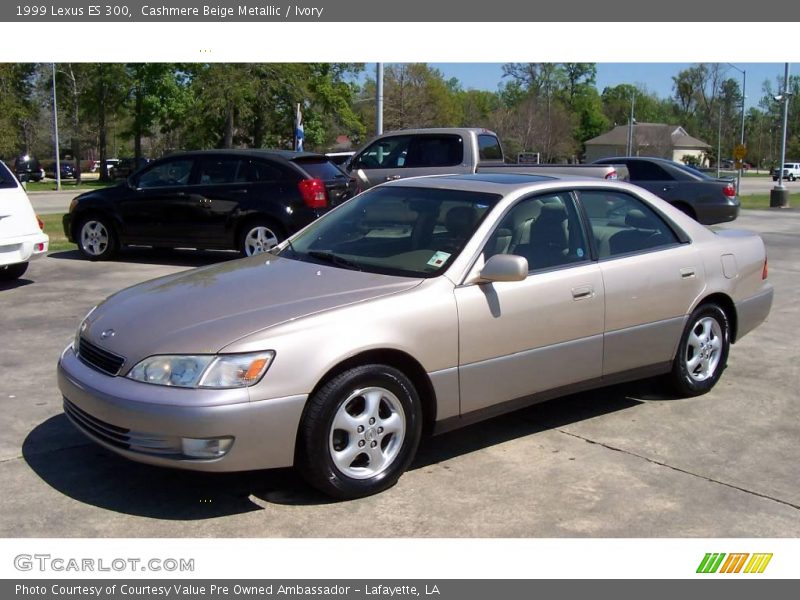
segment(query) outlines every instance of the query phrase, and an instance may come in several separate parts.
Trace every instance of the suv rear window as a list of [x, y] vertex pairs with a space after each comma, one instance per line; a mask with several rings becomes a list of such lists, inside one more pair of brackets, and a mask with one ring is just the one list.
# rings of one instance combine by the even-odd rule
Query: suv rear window
[[16, 188], [18, 184], [16, 179], [4, 163], [0, 162], [0, 188]]
[[324, 181], [328, 181], [339, 178], [346, 177], [341, 169], [328, 160], [313, 157], [309, 158], [299, 158], [292, 161], [309, 174], [313, 178], [320, 179]]

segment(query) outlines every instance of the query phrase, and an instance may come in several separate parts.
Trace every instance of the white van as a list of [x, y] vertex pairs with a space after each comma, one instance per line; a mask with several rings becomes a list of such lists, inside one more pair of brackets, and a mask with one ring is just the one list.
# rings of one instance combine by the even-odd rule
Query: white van
[[0, 282], [13, 280], [22, 276], [27, 269], [29, 261], [47, 253], [50, 238], [42, 231], [43, 227], [33, 209], [25, 191], [16, 178], [4, 163], [0, 161]]

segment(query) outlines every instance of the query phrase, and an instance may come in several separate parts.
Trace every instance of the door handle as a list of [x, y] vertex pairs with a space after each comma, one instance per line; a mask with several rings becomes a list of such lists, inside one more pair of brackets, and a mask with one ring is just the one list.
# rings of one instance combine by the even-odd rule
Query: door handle
[[574, 300], [588, 299], [594, 297], [595, 293], [593, 287], [589, 285], [575, 287], [571, 289], [572, 296]]
[[395, 175], [391, 176], [387, 176], [385, 177], [385, 181], [389, 181], [398, 180], [401, 178], [401, 175]]
[[680, 269], [681, 278], [693, 278], [695, 275], [695, 269], [691, 267], [686, 267]]

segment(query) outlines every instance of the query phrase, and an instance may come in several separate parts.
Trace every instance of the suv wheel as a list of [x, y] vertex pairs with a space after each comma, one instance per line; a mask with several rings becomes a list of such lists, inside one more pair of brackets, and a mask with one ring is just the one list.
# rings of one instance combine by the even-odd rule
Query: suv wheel
[[81, 221], [77, 229], [77, 239], [78, 247], [82, 254], [90, 260], [95, 261], [106, 260], [113, 256], [117, 249], [117, 239], [114, 231], [105, 217], [93, 216], [89, 216]]

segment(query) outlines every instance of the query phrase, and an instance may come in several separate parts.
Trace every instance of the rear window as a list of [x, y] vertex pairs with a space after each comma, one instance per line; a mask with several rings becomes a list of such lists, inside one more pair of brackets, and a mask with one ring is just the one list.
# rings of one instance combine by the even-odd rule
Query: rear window
[[14, 176], [4, 163], [0, 162], [0, 188], [15, 188], [18, 186], [16, 178]]
[[484, 134], [478, 136], [479, 154], [480, 160], [503, 160], [503, 155], [499, 141], [496, 136]]
[[339, 178], [346, 177], [342, 170], [328, 160], [321, 160], [314, 157], [309, 159], [297, 159], [293, 161], [313, 178], [328, 181]]

